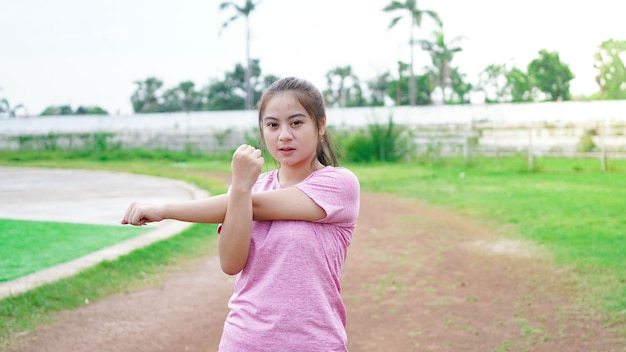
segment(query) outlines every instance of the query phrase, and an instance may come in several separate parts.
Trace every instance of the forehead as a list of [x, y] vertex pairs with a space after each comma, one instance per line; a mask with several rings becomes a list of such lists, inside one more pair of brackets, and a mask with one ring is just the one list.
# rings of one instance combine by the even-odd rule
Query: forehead
[[302, 113], [308, 115], [303, 107], [298, 100], [295, 95], [289, 92], [283, 92], [276, 95], [269, 99], [264, 109], [263, 116], [267, 116], [278, 117], [285, 114], [289, 115], [295, 112]]

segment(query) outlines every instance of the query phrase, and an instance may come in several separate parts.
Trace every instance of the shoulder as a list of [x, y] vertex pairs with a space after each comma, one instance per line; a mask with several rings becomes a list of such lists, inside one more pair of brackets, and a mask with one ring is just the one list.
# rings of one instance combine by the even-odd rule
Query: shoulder
[[327, 166], [314, 172], [302, 182], [305, 184], [315, 184], [325, 188], [336, 188], [348, 190], [349, 189], [354, 189], [358, 190], [360, 188], [358, 179], [353, 172], [346, 168], [340, 167]]
[[326, 178], [330, 177], [334, 178], [345, 179], [356, 182], [358, 183], [358, 179], [354, 173], [350, 170], [343, 167], [339, 167], [327, 166], [317, 171], [310, 176], [315, 177], [322, 177]]

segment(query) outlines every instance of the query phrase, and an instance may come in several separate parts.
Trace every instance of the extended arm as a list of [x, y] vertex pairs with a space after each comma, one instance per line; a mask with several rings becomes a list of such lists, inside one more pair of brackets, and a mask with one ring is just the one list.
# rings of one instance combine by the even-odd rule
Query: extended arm
[[[170, 203], [160, 205], [133, 203], [129, 206], [121, 223], [135, 225], [142, 225], [167, 219], [171, 219], [189, 222], [218, 224], [224, 222], [229, 198], [228, 194], [223, 194], [200, 199]], [[323, 210], [305, 194], [295, 187], [289, 187], [284, 189], [252, 193], [253, 220], [299, 220], [312, 221], [322, 219], [325, 215]]]

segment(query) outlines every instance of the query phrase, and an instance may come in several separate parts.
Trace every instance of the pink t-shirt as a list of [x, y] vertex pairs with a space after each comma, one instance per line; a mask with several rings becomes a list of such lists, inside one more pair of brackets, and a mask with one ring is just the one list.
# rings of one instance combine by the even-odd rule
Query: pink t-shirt
[[[226, 320], [219, 351], [347, 351], [346, 322], [346, 311], [340, 295], [340, 278], [347, 251], [358, 217], [360, 188], [358, 180], [352, 172], [344, 168], [327, 166], [314, 172], [296, 186], [326, 211], [326, 218], [314, 222], [302, 221], [254, 221], [252, 227], [250, 248], [247, 264], [237, 277], [233, 294], [229, 302], [230, 311]], [[272, 190], [282, 188], [279, 183], [277, 169], [260, 175], [252, 192]]]

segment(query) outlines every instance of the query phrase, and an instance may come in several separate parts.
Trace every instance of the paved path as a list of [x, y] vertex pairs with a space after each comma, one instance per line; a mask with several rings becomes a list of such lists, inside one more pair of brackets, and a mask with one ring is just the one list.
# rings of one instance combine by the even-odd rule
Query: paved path
[[[184, 182], [158, 177], [101, 171], [25, 168], [2, 168], [0, 170], [0, 219], [13, 219], [115, 225], [119, 223], [127, 206], [133, 201], [155, 203], [193, 199], [207, 196], [206, 192]], [[0, 298], [26, 291], [42, 284], [55, 281], [61, 278], [73, 275], [85, 268], [96, 264], [104, 260], [110, 260], [156, 241], [169, 237], [185, 229], [191, 224], [175, 221], [165, 221], [150, 225], [154, 230], [142, 235], [77, 259], [22, 278], [0, 284]]]

